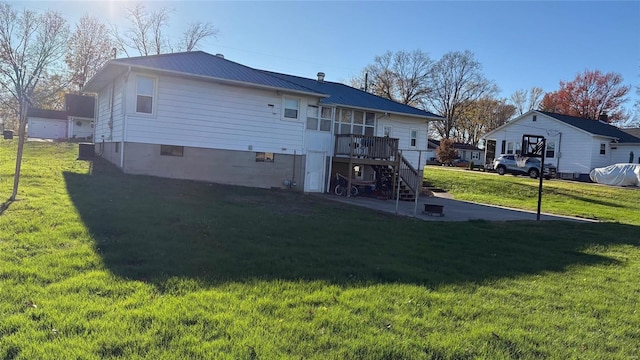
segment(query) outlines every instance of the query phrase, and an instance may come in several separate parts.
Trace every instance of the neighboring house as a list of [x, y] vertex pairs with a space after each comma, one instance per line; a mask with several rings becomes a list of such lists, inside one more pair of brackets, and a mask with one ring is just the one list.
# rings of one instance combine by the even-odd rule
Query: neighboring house
[[[475, 164], [480, 165], [484, 164], [484, 156], [485, 158], [484, 150], [472, 145], [456, 142], [454, 144], [454, 149], [458, 155], [458, 159], [465, 160], [471, 162]], [[437, 159], [437, 153], [436, 149], [440, 146], [440, 140], [430, 139], [428, 141], [428, 148], [427, 157], [428, 159], [435, 158]]]
[[[406, 174], [404, 167], [418, 168], [418, 152], [408, 150], [426, 150], [428, 121], [443, 119], [433, 114], [361, 91], [343, 84], [324, 81], [324, 73], [318, 73], [317, 80], [259, 70], [227, 60], [222, 56], [196, 51], [192, 52], [110, 60], [88, 83], [82, 91], [99, 94], [95, 136], [96, 152], [128, 173], [197, 180], [266, 188], [292, 187], [305, 192], [328, 192], [329, 181], [336, 173], [351, 174], [354, 179], [374, 180], [387, 167]], [[399, 156], [399, 150], [404, 150], [403, 156]]]
[[600, 121], [535, 110], [526, 113], [494, 130], [484, 135], [486, 154], [486, 159], [490, 161], [501, 154], [520, 154], [523, 135], [536, 135], [546, 137], [545, 163], [553, 163], [556, 167], [560, 178], [588, 180], [588, 174], [592, 169], [618, 163], [628, 163], [631, 151], [636, 159], [640, 154], [640, 139], [616, 127]]
[[95, 98], [90, 96], [85, 96], [70, 94], [65, 94], [65, 111], [50, 110], [35, 108], [28, 109], [28, 125], [27, 130], [28, 136], [33, 138], [54, 139], [67, 139], [71, 138], [84, 139], [91, 139], [93, 135], [93, 123], [95, 104]]

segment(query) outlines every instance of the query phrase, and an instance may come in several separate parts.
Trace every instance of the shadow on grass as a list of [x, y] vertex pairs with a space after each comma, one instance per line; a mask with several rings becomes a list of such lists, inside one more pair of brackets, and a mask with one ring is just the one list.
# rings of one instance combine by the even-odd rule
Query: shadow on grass
[[464, 223], [445, 223], [423, 222], [365, 210], [298, 193], [209, 184], [205, 183], [125, 175], [102, 160], [96, 160], [91, 175], [66, 172], [64, 176], [68, 191], [85, 224], [93, 235], [96, 249], [111, 272], [123, 278], [147, 281], [165, 290], [170, 277], [188, 278], [210, 285], [231, 281], [247, 282], [253, 279], [318, 280], [339, 284], [400, 282], [435, 287], [442, 285], [482, 281], [552, 271], [562, 271], [574, 265], [615, 264], [615, 260], [583, 251], [592, 245], [599, 247], [624, 243], [638, 244], [635, 227], [615, 224], [587, 224], [571, 222], [528, 222], [494, 223], [479, 221]]
[[0, 215], [2, 215], [9, 207], [13, 202], [13, 200], [9, 199], [7, 199], [4, 203], [0, 204]]

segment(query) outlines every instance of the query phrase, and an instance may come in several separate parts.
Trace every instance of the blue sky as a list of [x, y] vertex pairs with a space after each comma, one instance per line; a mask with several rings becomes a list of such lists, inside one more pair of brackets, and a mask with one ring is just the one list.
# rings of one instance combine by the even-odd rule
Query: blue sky
[[[437, 61], [445, 52], [471, 50], [482, 64], [485, 75], [499, 86], [503, 97], [507, 97], [516, 90], [540, 86], [546, 91], [557, 90], [559, 80], [572, 80], [578, 72], [590, 69], [621, 73], [626, 84], [634, 86], [628, 108], [635, 97], [635, 87], [640, 81], [640, 1], [602, 2], [585, 1], [539, 2], [508, 1], [492, 2], [429, 1], [409, 2], [358, 1], [354, 2], [245, 2], [193, 1], [171, 2], [146, 1], [148, 8], [165, 7], [174, 8], [169, 31], [179, 33], [187, 22], [196, 21], [212, 22], [220, 31], [218, 38], [210, 40], [200, 49], [212, 53], [223, 53], [226, 58], [252, 67], [313, 78], [318, 71], [325, 71], [328, 81], [346, 81], [353, 77], [377, 55], [390, 51], [421, 49]], [[86, 12], [108, 22], [122, 24], [123, 10], [130, 2], [121, 1], [77, 2], [52, 1], [36, 2], [23, 1], [11, 3], [40, 11], [51, 9], [59, 11], [73, 24]]]

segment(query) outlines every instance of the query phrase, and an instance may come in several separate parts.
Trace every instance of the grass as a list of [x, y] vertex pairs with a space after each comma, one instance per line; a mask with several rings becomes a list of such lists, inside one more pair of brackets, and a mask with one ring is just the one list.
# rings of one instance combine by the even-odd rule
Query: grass
[[[554, 179], [543, 182], [542, 212], [580, 217], [584, 218], [635, 225], [640, 225], [640, 189], [633, 187], [628, 188], [614, 187]], [[498, 176], [496, 174], [429, 166], [425, 168], [425, 180], [451, 193], [456, 199], [530, 210], [537, 210], [539, 181], [525, 176], [514, 176], [510, 175]]]
[[[640, 317], [638, 313], [640, 253], [636, 223], [512, 222], [426, 223], [346, 206], [320, 198], [293, 193], [125, 175], [103, 162], [90, 163], [75, 160], [78, 145], [27, 143], [19, 198], [0, 215], [0, 359], [127, 359], [146, 358], [169, 359], [449, 359], [632, 358], [640, 353]], [[10, 195], [16, 143], [4, 141], [0, 147], [0, 194]], [[612, 202], [604, 196], [597, 201]]]

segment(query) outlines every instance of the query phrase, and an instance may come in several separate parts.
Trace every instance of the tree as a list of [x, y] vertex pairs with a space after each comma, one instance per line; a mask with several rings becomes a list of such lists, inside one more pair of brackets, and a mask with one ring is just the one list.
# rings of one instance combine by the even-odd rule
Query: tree
[[439, 145], [436, 149], [436, 156], [442, 164], [448, 164], [453, 163], [451, 162], [459, 156], [454, 148], [454, 141], [451, 139], [441, 139]]
[[183, 50], [188, 52], [196, 49], [197, 45], [202, 41], [208, 38], [217, 36], [219, 32], [219, 29], [214, 28], [212, 24], [208, 23], [195, 22], [190, 24], [184, 32], [182, 42], [179, 51], [183, 51]]
[[129, 22], [129, 26], [121, 35], [114, 25], [113, 32], [117, 48], [127, 56], [130, 56], [130, 52], [134, 51], [143, 56], [154, 55], [176, 51], [191, 51], [197, 48], [198, 44], [208, 38], [217, 36], [219, 31], [209, 23], [194, 22], [190, 24], [184, 32], [182, 38], [177, 42], [172, 41], [164, 32], [165, 28], [169, 26], [169, 19], [171, 14], [174, 10], [163, 7], [155, 11], [148, 11], [142, 3], [138, 3], [134, 6], [127, 9], [127, 19]]
[[463, 143], [478, 146], [480, 140], [485, 133], [498, 127], [506, 123], [512, 117], [516, 110], [514, 106], [506, 103], [504, 99], [500, 100], [489, 97], [482, 97], [484, 98], [463, 103], [460, 107], [460, 114], [455, 131], [454, 139]]
[[17, 11], [10, 5], [6, 3], [0, 3], [0, 85], [6, 94], [14, 99], [18, 108], [17, 112], [19, 121], [18, 140], [18, 146], [13, 191], [9, 200], [14, 202], [18, 189], [23, 149], [26, 135], [27, 109], [31, 105], [34, 93], [41, 80], [47, 78], [52, 71], [63, 55], [68, 34], [68, 27], [65, 20], [56, 12], [48, 11], [41, 15], [29, 10]]
[[454, 132], [462, 110], [461, 105], [467, 102], [476, 100], [484, 96], [490, 96], [497, 92], [497, 87], [482, 74], [482, 66], [475, 58], [473, 53], [467, 50], [463, 52], [450, 52], [444, 55], [434, 66], [431, 78], [432, 90], [428, 99], [428, 103], [437, 113], [446, 119], [435, 123], [434, 127], [441, 138], [450, 138]]
[[71, 72], [71, 82], [80, 90], [84, 85], [112, 56], [112, 48], [115, 46], [110, 37], [107, 27], [96, 18], [85, 14], [76, 25], [76, 27], [69, 40], [65, 60]]
[[[430, 79], [433, 62], [428, 55], [419, 50], [415, 50], [411, 52], [403, 51], [399, 51], [395, 53], [388, 51], [385, 54], [375, 57], [373, 63], [365, 67], [361, 76], [351, 81], [355, 88], [362, 84], [367, 91], [379, 96], [387, 98], [400, 103], [415, 106], [419, 106], [430, 91]], [[365, 84], [365, 74], [368, 74], [368, 78], [369, 84]]]
[[521, 115], [528, 111], [533, 110], [538, 108], [542, 99], [544, 92], [542, 88], [533, 86], [530, 90], [525, 89], [521, 89], [517, 90], [510, 96], [509, 101], [515, 108], [515, 112], [517, 115]]
[[560, 90], [545, 94], [540, 106], [541, 110], [590, 119], [597, 120], [603, 115], [608, 115], [608, 122], [625, 121], [629, 116], [621, 105], [627, 100], [626, 96], [630, 90], [630, 86], [623, 85], [622, 75], [612, 72], [604, 74], [598, 70], [586, 70], [582, 73], [577, 74], [575, 79], [569, 82], [559, 81]]

